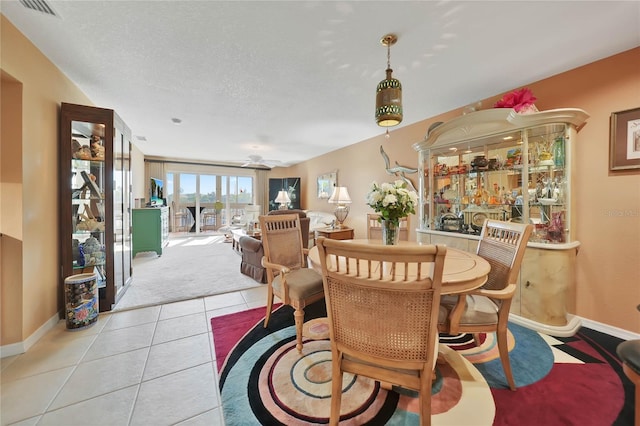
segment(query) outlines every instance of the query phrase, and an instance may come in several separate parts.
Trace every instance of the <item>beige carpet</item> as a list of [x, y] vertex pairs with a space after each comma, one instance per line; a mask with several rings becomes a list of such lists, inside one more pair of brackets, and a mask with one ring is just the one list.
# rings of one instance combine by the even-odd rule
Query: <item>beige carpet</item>
[[204, 234], [198, 235], [178, 234], [171, 237], [168, 246], [164, 248], [162, 256], [157, 256], [154, 252], [137, 254], [133, 261], [133, 277], [132, 282], [124, 295], [116, 305], [114, 310], [122, 310], [173, 302], [241, 290], [262, 285], [249, 277], [240, 273], [241, 256], [233, 250], [230, 243], [225, 243], [223, 234]]

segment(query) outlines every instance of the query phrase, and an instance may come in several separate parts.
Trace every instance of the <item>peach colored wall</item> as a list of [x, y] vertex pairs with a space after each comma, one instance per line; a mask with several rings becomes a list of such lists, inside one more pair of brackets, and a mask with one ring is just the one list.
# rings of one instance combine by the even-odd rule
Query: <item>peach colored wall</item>
[[[317, 176], [333, 170], [337, 170], [338, 185], [347, 187], [353, 202], [350, 207], [350, 213], [344, 224], [354, 228], [355, 238], [366, 238], [366, 214], [374, 211], [366, 205], [365, 198], [372, 181], [383, 182], [396, 180], [397, 177], [387, 174], [384, 160], [380, 151], [381, 145], [389, 159], [392, 166], [396, 163], [407, 167], [418, 168], [418, 155], [412, 148], [413, 143], [423, 139], [429, 124], [426, 120], [419, 122], [390, 131], [390, 137], [386, 139], [384, 130], [379, 128], [380, 134], [375, 137], [315, 158], [309, 161], [284, 169], [279, 168], [273, 169], [269, 177], [301, 176], [303, 185], [301, 193], [303, 209], [331, 212], [334, 207], [325, 200], [318, 199], [316, 181]], [[406, 175], [418, 189], [418, 173]], [[439, 121], [455, 117], [458, 113], [450, 112], [440, 117]], [[417, 227], [417, 216], [410, 216], [410, 227]], [[415, 240], [415, 235], [411, 235], [410, 239]], [[372, 118], [372, 126], [377, 126]]]
[[[636, 309], [640, 299], [640, 171], [610, 174], [608, 162], [609, 136], [609, 119], [612, 112], [640, 107], [640, 47], [529, 85], [538, 99], [536, 104], [540, 110], [569, 107], [585, 109], [591, 116], [578, 135], [577, 176], [574, 195], [577, 201], [577, 238], [581, 243], [577, 263], [577, 285], [575, 299], [569, 301], [568, 311], [579, 316], [640, 334], [640, 314]], [[417, 167], [417, 154], [410, 145], [423, 138], [429, 125], [436, 121], [445, 121], [461, 114], [459, 109], [391, 131], [391, 140], [385, 140], [382, 128], [379, 136], [330, 153], [286, 169], [273, 169], [272, 176], [299, 176], [303, 177], [302, 206], [307, 209], [332, 211], [331, 205], [316, 198], [315, 176], [338, 168], [338, 182], [348, 187], [353, 203], [346, 224], [355, 228], [356, 238], [366, 237], [365, 222], [366, 213], [370, 211], [363, 200], [371, 180], [388, 181], [393, 178], [385, 173], [383, 160], [379, 152], [379, 145], [383, 146], [391, 161], [406, 166]], [[484, 108], [492, 106], [503, 94], [481, 101]], [[412, 225], [418, 225], [412, 217]]]
[[[13, 337], [9, 341], [3, 333], [1, 343], [5, 345], [26, 339], [57, 313], [61, 296], [60, 288], [58, 218], [58, 127], [60, 101], [91, 105], [90, 100], [11, 24], [5, 17], [1, 15], [1, 69], [23, 85], [22, 100], [22, 140], [9, 141], [22, 150], [22, 218], [19, 233], [24, 254], [20, 260], [23, 272], [21, 287], [22, 296], [21, 305], [16, 308], [22, 323], [18, 340]], [[1, 300], [4, 311], [10, 301]]]
[[22, 297], [21, 285], [22, 279], [22, 152], [20, 144], [11, 142], [22, 140], [22, 117], [21, 113], [22, 97], [22, 85], [2, 70], [0, 94], [1, 101], [0, 110], [1, 119], [0, 128], [0, 166], [0, 232], [2, 233], [0, 245], [0, 298], [2, 302], [0, 314], [0, 334], [3, 340], [14, 342], [19, 341], [22, 328], [22, 319], [21, 315]]
[[632, 50], [537, 83], [531, 87], [541, 100], [538, 104], [543, 107], [577, 106], [587, 111], [592, 116], [578, 135], [576, 166], [577, 170], [577, 182], [575, 193], [577, 212], [577, 237], [582, 243], [577, 260], [577, 281], [575, 307], [571, 310], [581, 316], [636, 332], [640, 332], [640, 314], [636, 308], [640, 303], [640, 270], [637, 265], [640, 260], [640, 170], [629, 172], [609, 172], [609, 120], [612, 112], [640, 107], [640, 47]]

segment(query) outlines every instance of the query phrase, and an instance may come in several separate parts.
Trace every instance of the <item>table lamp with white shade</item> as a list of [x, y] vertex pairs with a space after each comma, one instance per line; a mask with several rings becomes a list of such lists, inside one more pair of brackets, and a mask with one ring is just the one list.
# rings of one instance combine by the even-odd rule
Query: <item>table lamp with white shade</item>
[[274, 202], [279, 204], [279, 210], [284, 210], [288, 209], [288, 205], [291, 201], [291, 200], [286, 190], [280, 190]]
[[349, 213], [349, 206], [352, 202], [346, 187], [335, 187], [331, 196], [328, 201], [329, 203], [336, 204], [336, 209], [335, 207], [334, 214], [339, 224], [339, 229], [344, 227], [343, 223], [346, 219]]

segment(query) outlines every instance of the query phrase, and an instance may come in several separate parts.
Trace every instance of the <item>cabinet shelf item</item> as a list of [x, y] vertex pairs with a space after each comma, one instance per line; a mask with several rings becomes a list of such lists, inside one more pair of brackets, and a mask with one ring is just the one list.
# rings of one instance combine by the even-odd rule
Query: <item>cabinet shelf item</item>
[[[584, 110], [572, 108], [557, 109], [528, 114], [520, 114], [509, 108], [495, 108], [466, 114], [431, 128], [425, 138], [413, 145], [419, 156], [419, 184], [420, 200], [418, 214], [420, 220], [418, 240], [428, 243], [445, 243], [451, 246], [475, 251], [479, 232], [486, 218], [535, 224], [522, 265], [520, 287], [512, 305], [511, 312], [538, 323], [555, 327], [567, 325], [565, 303], [566, 295], [574, 290], [574, 262], [579, 244], [575, 234], [576, 213], [573, 186], [576, 165], [577, 133], [589, 116]], [[457, 228], [452, 217], [458, 218], [463, 222]], [[563, 270], [563, 274], [550, 273], [559, 268]]]
[[131, 279], [132, 268], [131, 255], [131, 220], [130, 216], [131, 202], [131, 173], [130, 169], [131, 131], [113, 110], [81, 105], [62, 103], [60, 114], [60, 194], [61, 293], [64, 291], [64, 279], [79, 272], [96, 274], [99, 291], [99, 311], [109, 311], [124, 293]]

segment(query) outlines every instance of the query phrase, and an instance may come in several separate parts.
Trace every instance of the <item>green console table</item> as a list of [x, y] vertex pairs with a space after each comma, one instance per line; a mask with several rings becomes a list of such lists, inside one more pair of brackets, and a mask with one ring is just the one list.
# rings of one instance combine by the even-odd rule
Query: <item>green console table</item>
[[133, 245], [132, 256], [135, 257], [137, 253], [144, 252], [156, 252], [158, 256], [162, 255], [163, 247], [167, 245], [169, 233], [168, 230], [168, 207], [161, 207], [157, 208], [139, 208], [133, 209], [132, 222], [132, 239]]

